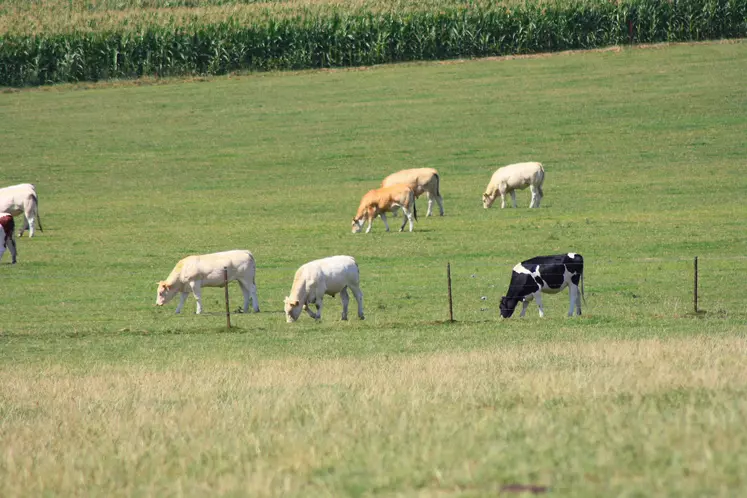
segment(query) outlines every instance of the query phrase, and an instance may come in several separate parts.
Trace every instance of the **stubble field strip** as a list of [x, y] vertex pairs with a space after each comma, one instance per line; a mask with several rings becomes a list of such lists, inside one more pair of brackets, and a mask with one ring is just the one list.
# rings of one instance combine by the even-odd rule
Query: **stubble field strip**
[[555, 496], [591, 496], [639, 493], [672, 496], [729, 495], [743, 487], [744, 446], [747, 442], [742, 422], [747, 413], [744, 382], [747, 345], [742, 337], [701, 337], [684, 339], [558, 343], [493, 347], [471, 352], [448, 352], [400, 357], [377, 356], [360, 359], [313, 359], [289, 356], [279, 360], [250, 357], [237, 362], [193, 357], [155, 370], [149, 366], [105, 366], [79, 372], [75, 367], [52, 365], [42, 368], [3, 368], [1, 438], [4, 443], [0, 469], [5, 476], [0, 485], [3, 496], [54, 493], [118, 496], [209, 493], [294, 496], [388, 494], [417, 495], [443, 493], [478, 495], [497, 492], [503, 485], [518, 482], [550, 485]]
[[[215, 494], [360, 496], [375, 494], [484, 496], [511, 482], [549, 484], [559, 496], [654, 494], [661, 496], [734, 496], [744, 490], [744, 375], [745, 299], [733, 288], [733, 276], [745, 272], [743, 210], [747, 97], [743, 83], [747, 62], [745, 43], [708, 44], [530, 59], [376, 67], [369, 70], [262, 75], [145, 87], [60, 88], [0, 95], [1, 164], [0, 183], [36, 182], [45, 232], [19, 242], [19, 264], [0, 263], [0, 494], [183, 495]], [[261, 314], [234, 315], [235, 329], [223, 329], [221, 290], [205, 290], [206, 316], [195, 316], [191, 297], [182, 316], [154, 307], [156, 285], [182, 256], [235, 248], [249, 248], [257, 259]], [[431, 166], [441, 173], [446, 217], [420, 218], [413, 234], [385, 233], [379, 221], [369, 236], [350, 234], [350, 220], [362, 195], [394, 170]], [[534, 255], [568, 251], [585, 255], [587, 306], [581, 319], [567, 320], [568, 292], [545, 298], [546, 319], [540, 320], [533, 304], [526, 319], [497, 320], [497, 302], [507, 287], [511, 265]], [[340, 300], [326, 300], [323, 321], [286, 324], [280, 310], [298, 265], [329, 254], [353, 254], [360, 265], [367, 320], [339, 322]], [[527, 210], [528, 192], [518, 193], [520, 209], [483, 210], [479, 199], [495, 167], [522, 160], [542, 160], [548, 172], [542, 209]], [[691, 257], [701, 256], [704, 318], [690, 318]], [[452, 262], [457, 324], [445, 324], [445, 261]]]

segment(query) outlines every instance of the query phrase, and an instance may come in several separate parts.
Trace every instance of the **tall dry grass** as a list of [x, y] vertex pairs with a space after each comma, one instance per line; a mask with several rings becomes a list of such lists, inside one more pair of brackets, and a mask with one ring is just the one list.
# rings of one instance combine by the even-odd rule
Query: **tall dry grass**
[[746, 402], [746, 339], [697, 337], [684, 340], [613, 341], [583, 344], [545, 344], [467, 353], [443, 353], [410, 357], [321, 360], [294, 358], [226, 363], [216, 359], [188, 360], [157, 368], [144, 365], [103, 366], [82, 372], [69, 367], [5, 369], [0, 386], [0, 495], [174, 495], [235, 494], [257, 496], [357, 495], [398, 490], [402, 495], [465, 491], [480, 495], [515, 480], [549, 483], [560, 496], [591, 496], [637, 490], [656, 495], [731, 494], [745, 484], [739, 470], [744, 464]]

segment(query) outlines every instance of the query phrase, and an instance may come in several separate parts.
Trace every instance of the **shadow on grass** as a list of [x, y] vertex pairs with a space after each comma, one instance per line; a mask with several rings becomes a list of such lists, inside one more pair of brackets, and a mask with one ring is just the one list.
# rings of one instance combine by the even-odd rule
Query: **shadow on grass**
[[[157, 336], [180, 335], [202, 335], [227, 334], [246, 334], [256, 332], [261, 332], [266, 333], [268, 329], [261, 327], [240, 327], [233, 324], [230, 328], [225, 326], [219, 327], [212, 325], [209, 327], [191, 327], [182, 329], [168, 328], [159, 330], [137, 329], [132, 329], [126, 328], [106, 334], [110, 336]], [[68, 337], [74, 337], [69, 334]]]

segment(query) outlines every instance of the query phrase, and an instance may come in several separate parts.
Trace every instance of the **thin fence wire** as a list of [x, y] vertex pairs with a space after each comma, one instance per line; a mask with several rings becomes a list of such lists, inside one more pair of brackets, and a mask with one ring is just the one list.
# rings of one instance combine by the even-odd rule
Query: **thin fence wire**
[[[598, 314], [614, 307], [614, 313], [620, 313], [621, 309], [641, 310], [645, 313], [667, 315], [683, 315], [693, 311], [693, 257], [681, 257], [585, 258], [584, 288], [586, 300], [584, 308]], [[368, 302], [407, 299], [415, 305], [422, 300], [443, 300], [444, 317], [448, 315], [446, 276], [447, 260], [408, 265], [406, 272], [401, 266], [373, 262], [367, 263], [359, 258], [361, 285]], [[497, 310], [498, 303], [508, 288], [512, 270], [519, 261], [503, 259], [494, 261], [451, 261], [451, 277], [453, 284], [453, 309], [457, 321], [469, 310]], [[747, 316], [747, 296], [734, 290], [734, 277], [747, 274], [747, 256], [699, 257], [698, 309], [716, 316]], [[122, 271], [48, 273], [44, 275], [18, 274], [11, 265], [0, 264], [0, 302], [5, 290], [12, 292], [14, 282], [38, 281], [45, 284], [57, 280], [109, 280], [121, 278]], [[260, 302], [280, 302], [289, 289], [298, 265], [262, 267], [261, 261], [256, 271]], [[88, 316], [80, 321], [73, 321], [60, 317], [59, 325], [74, 325], [118, 323], [120, 317], [102, 318]], [[605, 278], [604, 273], [607, 266], [615, 266], [615, 279]], [[237, 287], [231, 286], [235, 304], [241, 298]], [[213, 302], [218, 298], [208, 292], [203, 294], [203, 299]], [[273, 289], [271, 297], [262, 292], [263, 288]], [[418, 274], [418, 284], [411, 283], [414, 272]], [[567, 290], [566, 299], [549, 296], [545, 301], [567, 299]], [[46, 303], [40, 307], [54, 309], [52, 304]], [[263, 311], [278, 311], [265, 305]], [[152, 278], [153, 289], [158, 279]]]

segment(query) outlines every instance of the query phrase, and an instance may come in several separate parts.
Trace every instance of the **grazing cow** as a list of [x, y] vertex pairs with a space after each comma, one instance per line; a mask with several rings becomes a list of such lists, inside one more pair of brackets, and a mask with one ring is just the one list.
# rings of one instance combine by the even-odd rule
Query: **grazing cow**
[[12, 257], [12, 264], [16, 263], [17, 250], [14, 235], [15, 224], [12, 214], [5, 212], [0, 212], [0, 261], [7, 247], [9, 249]]
[[396, 207], [401, 207], [404, 215], [400, 233], [404, 228], [405, 224], [409, 221], [409, 231], [413, 232], [413, 218], [417, 221], [417, 214], [414, 191], [411, 187], [405, 184], [398, 184], [393, 186], [371, 190], [363, 196], [356, 214], [352, 221], [352, 233], [359, 233], [366, 219], [368, 220], [367, 234], [371, 231], [372, 222], [376, 216], [380, 216], [388, 233], [389, 229], [385, 213], [390, 212]]
[[40, 218], [38, 211], [38, 199], [34, 185], [26, 183], [7, 187], [0, 189], [0, 212], [5, 212], [9, 213], [13, 216], [18, 216], [23, 213], [25, 215], [25, 219], [18, 236], [21, 237], [27, 227], [29, 230], [29, 237], [33, 237], [35, 230], [35, 222], [38, 221], [39, 229], [43, 231]]
[[181, 293], [181, 298], [175, 313], [180, 313], [191, 290], [195, 296], [197, 303], [196, 313], [200, 314], [203, 309], [201, 299], [201, 288], [206, 287], [224, 287], [224, 268], [228, 269], [228, 281], [237, 281], [242, 291], [244, 299], [243, 312], [247, 312], [251, 296], [254, 312], [259, 312], [259, 308], [255, 282], [255, 275], [256, 267], [254, 258], [251, 252], [247, 250], [233, 250], [223, 252], [185, 257], [178, 262], [166, 280], [159, 283], [158, 287], [156, 305], [161, 306], [169, 302], [177, 293]]
[[[432, 168], [418, 168], [403, 170], [388, 176], [382, 181], [382, 187], [386, 187], [402, 183], [409, 185], [413, 190], [416, 198], [420, 197], [424, 192], [428, 200], [428, 207], [426, 216], [432, 216], [432, 211], [433, 199], [435, 199], [439, 207], [440, 215], [444, 216], [443, 200], [440, 194], [440, 179], [437, 170]], [[392, 213], [393, 217], [397, 214], [395, 209]]]
[[[581, 255], [572, 253], [558, 255], [537, 257], [521, 262], [514, 267], [507, 295], [502, 297], [500, 305], [500, 312], [502, 317], [507, 318], [511, 317], [518, 303], [523, 300], [523, 306], [520, 317], [524, 316], [529, 302], [533, 299], [537, 301], [540, 317], [544, 317], [541, 294], [545, 293], [556, 294], [568, 286], [570, 295], [570, 305], [568, 316], [573, 316], [574, 306], [581, 316], [581, 298], [583, 294], [583, 259]], [[581, 292], [579, 288], [579, 281], [581, 281]]]
[[542, 185], [544, 180], [545, 172], [542, 164], [535, 162], [527, 162], [509, 165], [500, 168], [493, 174], [485, 192], [483, 194], [483, 205], [485, 209], [490, 208], [500, 193], [501, 200], [501, 208], [505, 208], [505, 198], [506, 194], [510, 193], [513, 203], [513, 207], [517, 208], [515, 189], [524, 189], [529, 185], [531, 192], [531, 197], [530, 208], [538, 208], [543, 197]]
[[[284, 309], [288, 323], [296, 321], [304, 309], [313, 319], [321, 319], [323, 300], [325, 294], [333, 297], [339, 292], [342, 304], [342, 320], [347, 320], [349, 298], [347, 288], [351, 290], [358, 304], [358, 315], [360, 319], [364, 319], [363, 304], [363, 296], [359, 284], [359, 267], [352, 256], [340, 255], [312, 261], [303, 265], [296, 271], [290, 295], [284, 299]], [[317, 309], [316, 313], [312, 312], [309, 307], [313, 303]]]

